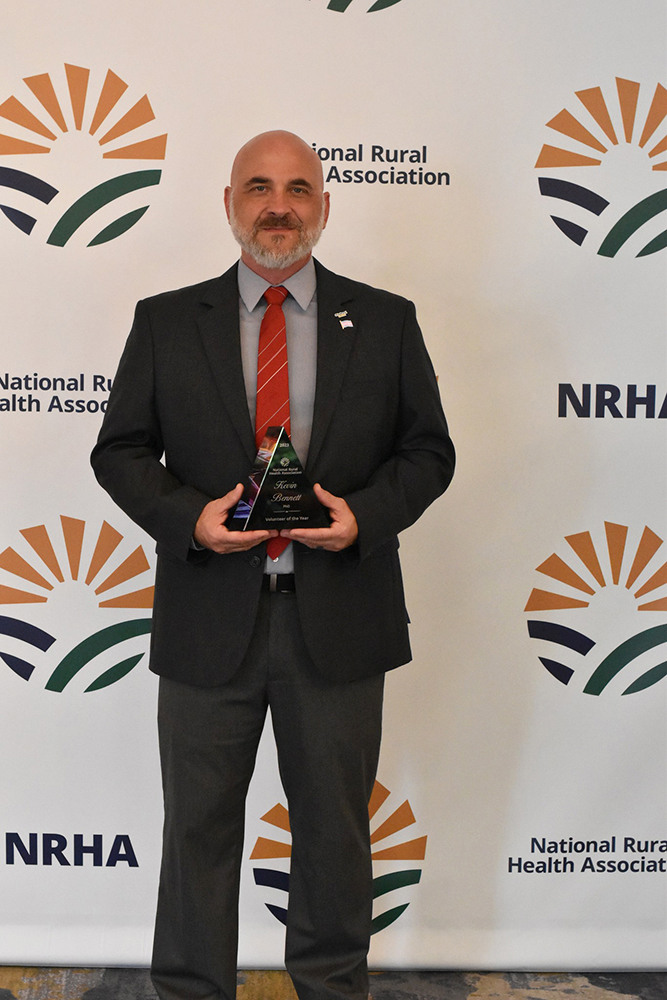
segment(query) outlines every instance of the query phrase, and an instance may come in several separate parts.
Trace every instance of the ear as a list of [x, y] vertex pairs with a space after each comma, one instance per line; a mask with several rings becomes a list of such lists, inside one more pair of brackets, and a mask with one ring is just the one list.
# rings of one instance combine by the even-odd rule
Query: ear
[[324, 214], [323, 229], [325, 228], [328, 220], [330, 208], [330, 196], [328, 191], [323, 192], [324, 208]]
[[232, 194], [231, 187], [227, 186], [224, 191], [224, 202], [227, 218], [229, 222], [230, 216], [231, 194]]

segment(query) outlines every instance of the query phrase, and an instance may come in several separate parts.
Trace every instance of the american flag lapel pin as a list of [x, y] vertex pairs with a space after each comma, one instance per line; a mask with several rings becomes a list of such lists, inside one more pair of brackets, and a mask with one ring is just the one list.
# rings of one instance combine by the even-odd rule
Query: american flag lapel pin
[[353, 329], [353, 324], [351, 320], [346, 318], [348, 314], [346, 310], [339, 312], [335, 313], [335, 317], [338, 318], [342, 329], [347, 329], [345, 328]]

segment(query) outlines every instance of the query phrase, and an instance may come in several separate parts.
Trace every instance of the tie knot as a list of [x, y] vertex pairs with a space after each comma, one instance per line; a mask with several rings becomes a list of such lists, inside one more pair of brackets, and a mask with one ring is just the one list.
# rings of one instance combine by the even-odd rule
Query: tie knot
[[282, 305], [289, 292], [282, 286], [269, 286], [264, 293], [264, 297], [269, 305]]

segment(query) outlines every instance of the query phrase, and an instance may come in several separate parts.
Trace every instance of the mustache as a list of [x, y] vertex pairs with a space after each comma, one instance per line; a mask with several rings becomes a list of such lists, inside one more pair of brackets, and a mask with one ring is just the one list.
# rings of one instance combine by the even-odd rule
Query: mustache
[[302, 225], [289, 214], [267, 217], [259, 221], [255, 227], [256, 231], [263, 229], [279, 228], [300, 230]]

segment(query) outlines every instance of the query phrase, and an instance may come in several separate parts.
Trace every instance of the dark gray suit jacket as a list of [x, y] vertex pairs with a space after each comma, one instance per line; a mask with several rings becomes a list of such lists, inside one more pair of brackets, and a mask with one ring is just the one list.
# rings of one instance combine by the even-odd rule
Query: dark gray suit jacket
[[[265, 546], [230, 556], [192, 550], [193, 529], [205, 504], [244, 482], [255, 456], [254, 432], [246, 400], [240, 349], [237, 265], [221, 277], [139, 302], [91, 462], [100, 483], [127, 514], [156, 540], [158, 557], [150, 668], [163, 676], [204, 687], [224, 683], [240, 665], [253, 631], [265, 560]], [[309, 480], [346, 499], [358, 521], [359, 542], [339, 554], [294, 545], [298, 608], [306, 644], [319, 672], [332, 679], [350, 680], [391, 669], [410, 660], [407, 620], [399, 562], [397, 533], [414, 522], [451, 481], [455, 460], [433, 370], [410, 301], [336, 275], [316, 263], [318, 307], [317, 384], [307, 471]], [[337, 313], [344, 311], [352, 327], [343, 327]]]

